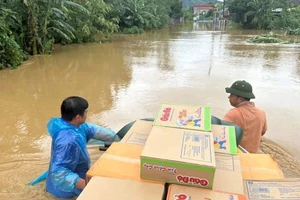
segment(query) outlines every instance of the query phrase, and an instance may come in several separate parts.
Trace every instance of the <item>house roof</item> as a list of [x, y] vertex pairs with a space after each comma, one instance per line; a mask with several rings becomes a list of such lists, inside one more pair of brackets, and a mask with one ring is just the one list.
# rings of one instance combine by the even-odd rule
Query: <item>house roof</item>
[[294, 0], [290, 1], [295, 5], [293, 6], [299, 6], [300, 4], [300, 0]]
[[193, 7], [195, 8], [199, 8], [206, 9], [210, 9], [214, 8], [214, 5], [206, 4], [207, 5], [204, 4], [202, 5], [197, 5]]

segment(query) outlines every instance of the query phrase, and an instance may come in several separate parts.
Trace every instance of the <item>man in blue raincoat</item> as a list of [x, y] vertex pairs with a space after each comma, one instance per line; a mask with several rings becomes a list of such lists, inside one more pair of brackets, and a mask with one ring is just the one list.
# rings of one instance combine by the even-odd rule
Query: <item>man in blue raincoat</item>
[[92, 138], [104, 141], [111, 141], [115, 140], [115, 132], [106, 128], [92, 124], [86, 123], [88, 103], [85, 99], [75, 96], [66, 98], [62, 103], [61, 108], [61, 117], [53, 118], [48, 122], [47, 127], [49, 133], [52, 138], [51, 158], [49, 166], [48, 175], [46, 181], [46, 190], [54, 196], [58, 198], [72, 198], [78, 196], [85, 186], [85, 179], [86, 173], [90, 167], [90, 161], [89, 154], [87, 150], [87, 142]]

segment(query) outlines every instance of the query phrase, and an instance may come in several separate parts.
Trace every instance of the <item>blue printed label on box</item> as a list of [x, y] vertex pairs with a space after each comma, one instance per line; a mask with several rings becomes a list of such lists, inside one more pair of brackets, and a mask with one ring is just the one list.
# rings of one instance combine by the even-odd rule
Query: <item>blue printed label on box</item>
[[211, 140], [210, 142], [211, 136], [208, 134], [198, 134], [194, 132], [190, 132], [186, 131], [188, 132], [184, 132], [183, 137], [181, 153], [181, 158], [189, 160], [196, 160], [211, 163], [212, 161], [212, 157], [211, 144]]

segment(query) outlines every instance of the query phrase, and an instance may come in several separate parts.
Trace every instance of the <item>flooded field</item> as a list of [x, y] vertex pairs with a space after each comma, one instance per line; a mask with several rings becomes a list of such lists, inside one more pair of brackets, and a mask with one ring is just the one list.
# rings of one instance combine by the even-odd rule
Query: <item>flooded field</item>
[[[246, 40], [261, 32], [236, 30], [218, 31], [199, 25], [175, 25], [163, 30], [152, 31], [139, 35], [121, 35], [115, 36], [112, 43], [56, 46], [52, 55], [39, 56], [33, 57], [16, 70], [0, 70], [0, 82], [1, 86], [0, 101], [1, 114], [0, 119], [0, 199], [35, 199], [39, 200], [52, 199], [44, 190], [44, 182], [32, 188], [26, 185], [31, 180], [48, 168], [51, 140], [46, 130], [46, 124], [51, 117], [59, 115], [59, 108], [62, 100], [66, 97], [72, 95], [79, 95], [84, 97], [90, 102], [88, 121], [118, 130], [126, 124], [139, 118], [154, 117], [160, 103], [166, 102], [209, 105], [212, 109], [212, 114], [220, 118], [231, 108], [224, 88], [231, 85], [233, 81], [240, 79], [248, 81], [253, 85], [256, 105], [266, 111], [268, 123], [268, 130], [262, 145], [262, 151], [272, 154], [279, 162], [286, 177], [300, 177], [300, 170], [297, 162], [300, 158], [300, 147], [297, 140], [300, 129], [298, 120], [300, 116], [300, 108], [298, 104], [300, 97], [300, 62], [299, 45], [290, 44], [286, 45], [272, 44], [248, 44]], [[92, 161], [97, 160], [101, 154], [96, 147], [90, 147]]]

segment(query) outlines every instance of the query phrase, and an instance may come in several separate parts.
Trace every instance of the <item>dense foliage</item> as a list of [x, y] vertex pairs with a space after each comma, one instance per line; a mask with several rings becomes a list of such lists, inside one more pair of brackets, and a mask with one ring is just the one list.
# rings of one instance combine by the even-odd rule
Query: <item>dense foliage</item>
[[227, 5], [229, 9], [232, 20], [240, 24], [242, 28], [257, 29], [281, 29], [285, 30], [296, 29], [300, 27], [300, 8], [295, 6], [291, 0], [227, 0]]
[[106, 41], [111, 39], [111, 35], [116, 32], [133, 33], [140, 33], [147, 29], [160, 28], [167, 26], [172, 18], [180, 18], [182, 15], [182, 4], [181, 0], [0, 0], [0, 69], [7, 67], [17, 67], [26, 56], [28, 54], [32, 55], [41, 54], [50, 54], [55, 43], [67, 44], [74, 43], [92, 42], [96, 40]]

